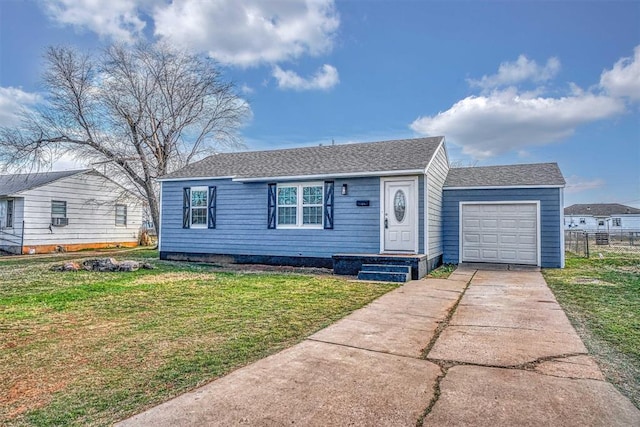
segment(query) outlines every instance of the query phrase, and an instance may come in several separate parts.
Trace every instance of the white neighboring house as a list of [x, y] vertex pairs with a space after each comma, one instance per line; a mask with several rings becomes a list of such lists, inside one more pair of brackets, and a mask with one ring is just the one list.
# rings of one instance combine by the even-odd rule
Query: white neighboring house
[[12, 253], [44, 253], [63, 250], [68, 251], [119, 246], [136, 246], [142, 221], [143, 203], [140, 199], [113, 181], [92, 169], [24, 174], [0, 175], [0, 249]]
[[617, 232], [640, 232], [640, 209], [635, 208], [619, 204], [574, 204], [564, 209], [564, 226], [565, 230], [597, 231], [614, 233]]

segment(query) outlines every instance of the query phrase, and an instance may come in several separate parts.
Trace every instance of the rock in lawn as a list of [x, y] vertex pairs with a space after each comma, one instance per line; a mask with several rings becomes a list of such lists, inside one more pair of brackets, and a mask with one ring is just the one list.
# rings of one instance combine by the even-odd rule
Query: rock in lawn
[[64, 263], [64, 264], [51, 267], [52, 272], [53, 271], [79, 271], [81, 268], [79, 264], [75, 262], [71, 261], [68, 261]]
[[137, 271], [140, 267], [140, 263], [136, 261], [128, 260], [126, 260], [119, 263], [119, 271]]
[[93, 259], [85, 260], [81, 265], [72, 261], [68, 261], [61, 265], [52, 267], [51, 270], [56, 271], [76, 271], [83, 269], [88, 271], [109, 272], [116, 272], [120, 271], [127, 272], [131, 272], [136, 271], [141, 268], [146, 269], [152, 269], [155, 267], [147, 262], [141, 262], [129, 260], [118, 262], [113, 258], [105, 258], [101, 259]]
[[92, 259], [84, 261], [83, 265], [86, 270], [90, 270], [103, 272], [114, 271], [120, 270], [118, 264], [114, 258], [105, 258], [103, 259]]

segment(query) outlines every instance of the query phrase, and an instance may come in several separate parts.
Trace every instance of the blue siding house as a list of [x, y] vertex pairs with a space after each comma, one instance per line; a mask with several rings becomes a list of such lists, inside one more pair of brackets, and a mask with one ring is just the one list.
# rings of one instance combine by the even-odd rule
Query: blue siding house
[[[443, 136], [367, 143], [306, 147], [293, 149], [215, 154], [161, 178], [161, 225], [159, 238], [160, 258], [165, 259], [215, 262], [222, 259], [238, 263], [333, 267], [337, 274], [357, 274], [364, 263], [409, 265], [411, 278], [419, 278], [442, 262], [461, 262], [450, 221], [458, 221], [454, 207], [474, 198], [446, 199], [445, 182], [451, 175]], [[562, 204], [559, 198], [556, 205], [543, 203], [541, 219], [545, 220], [543, 254], [535, 260], [537, 265], [551, 265], [560, 256], [557, 244], [549, 254], [553, 230], [545, 228], [548, 215], [558, 218]], [[520, 199], [514, 194], [486, 192], [487, 200], [530, 200], [535, 196]], [[562, 187], [538, 189], [538, 198], [550, 191], [561, 197]], [[523, 250], [517, 262], [532, 263]]]

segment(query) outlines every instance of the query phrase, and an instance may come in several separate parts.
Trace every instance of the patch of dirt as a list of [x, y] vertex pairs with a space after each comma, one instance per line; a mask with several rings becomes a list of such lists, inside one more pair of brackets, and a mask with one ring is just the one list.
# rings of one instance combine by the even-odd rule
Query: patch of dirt
[[168, 273], [157, 274], [142, 276], [137, 278], [131, 283], [135, 285], [152, 284], [170, 282], [192, 281], [203, 280], [212, 281], [216, 279], [215, 274], [211, 273], [174, 272], [170, 272]]
[[17, 417], [27, 411], [45, 406], [50, 400], [52, 394], [65, 388], [68, 382], [64, 380], [53, 382], [43, 382], [33, 378], [22, 378], [13, 383], [6, 393], [0, 394], [0, 403], [5, 406], [9, 407], [6, 415], [9, 419]]
[[573, 279], [573, 283], [584, 285], [593, 285], [606, 286], [615, 287], [619, 285], [612, 283], [593, 278], [587, 277], [577, 277]]

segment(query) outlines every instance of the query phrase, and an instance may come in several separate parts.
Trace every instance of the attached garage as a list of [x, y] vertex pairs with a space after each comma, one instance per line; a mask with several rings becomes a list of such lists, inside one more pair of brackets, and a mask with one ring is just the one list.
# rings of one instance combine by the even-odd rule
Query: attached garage
[[450, 263], [477, 262], [534, 265], [545, 267], [564, 267], [564, 241], [562, 227], [563, 196], [564, 180], [556, 163], [460, 168], [450, 169], [443, 191], [443, 223], [444, 249], [443, 262]]

